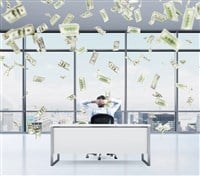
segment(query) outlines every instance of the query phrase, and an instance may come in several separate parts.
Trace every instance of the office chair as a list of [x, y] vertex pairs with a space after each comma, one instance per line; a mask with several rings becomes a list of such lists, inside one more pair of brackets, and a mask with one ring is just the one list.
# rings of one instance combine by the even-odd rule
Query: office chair
[[[91, 120], [91, 124], [114, 124], [114, 119], [111, 115], [107, 114], [97, 114], [93, 116], [92, 116]], [[105, 155], [112, 157], [114, 157], [114, 159], [118, 159], [117, 158], [116, 154], [112, 153], [108, 153]], [[97, 156], [97, 153], [88, 153], [86, 156], [86, 158], [89, 158], [89, 155]], [[101, 160], [101, 154], [102, 153], [98, 154], [98, 160]]]

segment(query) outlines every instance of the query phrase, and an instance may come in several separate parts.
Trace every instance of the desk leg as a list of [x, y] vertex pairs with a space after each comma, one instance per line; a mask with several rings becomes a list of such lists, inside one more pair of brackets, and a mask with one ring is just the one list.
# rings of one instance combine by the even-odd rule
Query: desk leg
[[147, 162], [144, 158], [144, 154], [142, 152], [141, 156], [141, 160], [148, 166], [150, 166], [151, 162], [150, 164], [150, 154], [147, 154]]
[[51, 161], [50, 165], [53, 166], [60, 160], [60, 154], [57, 154], [57, 158], [54, 162], [54, 157], [52, 153], [51, 156]]

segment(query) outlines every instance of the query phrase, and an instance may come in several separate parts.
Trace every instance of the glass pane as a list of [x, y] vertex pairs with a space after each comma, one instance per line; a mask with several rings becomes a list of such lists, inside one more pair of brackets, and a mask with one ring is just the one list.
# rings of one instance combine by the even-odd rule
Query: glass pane
[[[187, 88], [181, 89], [179, 89], [179, 109], [184, 110], [199, 110], [200, 108], [200, 100], [199, 102], [200, 95], [199, 97], [200, 89], [200, 80], [199, 82], [200, 74], [200, 62], [199, 57], [200, 59], [200, 53], [194, 52], [182, 52], [184, 53], [179, 53], [179, 58], [186, 61], [185, 64], [181, 65], [179, 69], [179, 83], [187, 86]], [[191, 97], [193, 101], [191, 103], [187, 103], [187, 102], [190, 98]], [[191, 90], [192, 88], [192, 92]]]
[[175, 118], [174, 113], [170, 112], [128, 112], [128, 123], [131, 124], [150, 124], [151, 126], [151, 131], [154, 132], [161, 132], [159, 133], [166, 132], [174, 132], [175, 130]]
[[[22, 108], [22, 67], [18, 66], [19, 65], [14, 65], [15, 62], [19, 64], [22, 64], [22, 55], [21, 53], [17, 55], [11, 52], [2, 52], [1, 54], [5, 56], [5, 58], [3, 62], [0, 62], [0, 99], [1, 103], [0, 110], [21, 110]], [[9, 68], [6, 67], [8, 66]], [[13, 68], [11, 67], [14, 66]]]
[[8, 112], [0, 112], [0, 132], [22, 132], [23, 127], [22, 118], [22, 113]]
[[[39, 37], [43, 37], [44, 42], [46, 47], [46, 49], [69, 49], [69, 45], [66, 44], [64, 40], [66, 39], [59, 33], [43, 33], [38, 35]], [[32, 36], [27, 36], [26, 39], [26, 49], [37, 49], [37, 44], [36, 46], [33, 42], [33, 40]]]
[[183, 132], [200, 132], [200, 112], [180, 112], [179, 114], [178, 131]]
[[[150, 49], [148, 48], [155, 49], [172, 49], [169, 45], [165, 44], [162, 42], [158, 42], [157, 39], [159, 38], [160, 34], [161, 33], [144, 33], [134, 34], [128, 33], [127, 36], [127, 49]], [[148, 44], [147, 39], [151, 40], [150, 38], [152, 38], [152, 41], [153, 42], [149, 43]], [[174, 36], [176, 35], [174, 34], [173, 34]]]
[[[28, 66], [27, 75], [27, 110], [34, 110], [39, 109], [44, 106], [49, 110], [69, 110], [73, 109], [73, 101], [68, 100], [67, 97], [73, 93], [73, 53], [62, 53], [59, 52], [55, 53], [29, 53], [37, 62], [37, 66], [33, 66], [27, 62], [27, 68]], [[69, 71], [57, 65], [62, 60], [70, 64]], [[46, 78], [41, 82], [34, 82], [33, 80], [34, 76], [40, 76]]]
[[180, 49], [200, 49], [200, 34], [198, 33], [179, 33], [179, 38], [181, 42]]
[[[122, 105], [121, 110], [123, 110], [124, 106], [123, 101], [124, 103], [124, 53], [118, 52], [117, 53], [113, 52], [99, 52], [99, 57], [98, 57], [95, 65], [90, 64], [89, 61], [92, 54], [93, 53], [89, 52], [77, 56], [77, 94], [78, 106], [78, 110], [80, 110], [80, 102], [86, 100], [90, 100], [88, 101], [94, 100], [100, 95], [105, 95], [107, 91], [109, 93], [111, 98], [119, 99], [122, 101]], [[99, 75], [100, 74], [105, 76], [111, 79], [110, 84], [101, 81], [97, 79], [97, 72], [98, 68], [100, 71]], [[84, 77], [85, 78], [86, 86], [86, 90], [80, 91], [79, 83], [79, 79], [80, 77]], [[119, 67], [119, 72], [117, 73], [112, 70], [108, 67], [108, 62], [110, 61], [118, 67]], [[78, 119], [80, 118], [82, 117], [78, 117]], [[90, 114], [89, 117], [91, 116]]]
[[125, 48], [124, 39], [124, 35], [126, 34], [120, 33], [107, 33], [104, 35], [103, 36], [98, 33], [81, 33], [79, 37], [78, 36], [77, 48], [84, 46], [88, 49], [113, 49], [113, 45], [114, 41], [118, 41], [120, 42], [119, 49], [123, 49]]
[[[128, 53], [128, 55], [133, 61], [141, 55], [141, 54], [147, 57], [150, 61], [143, 58], [141, 59], [139, 64], [135, 65], [130, 61], [128, 59], [128, 75], [127, 93], [128, 97], [127, 100], [127, 104], [128, 110], [161, 110], [159, 109], [166, 110], [172, 110], [174, 107], [174, 69], [170, 63], [170, 60], [175, 57], [173, 52], [164, 52], [160, 53], [156, 52], [157, 53]], [[151, 94], [155, 94], [155, 92], [161, 93], [163, 99], [166, 101], [166, 106], [160, 106], [155, 103], [156, 98]], [[150, 87], [154, 78], [155, 74], [161, 75], [160, 76], [155, 90]], [[138, 78], [142, 75], [144, 79], [143, 83], [138, 81]]]
[[[3, 36], [3, 33], [0, 33], [0, 40], [1, 42], [0, 49], [12, 49], [10, 46], [6, 45], [7, 41], [8, 40], [4, 40], [2, 36]], [[19, 48], [20, 49], [22, 49], [22, 39], [16, 39], [15, 41], [17, 45]]]
[[48, 112], [44, 113], [41, 119], [38, 119], [36, 116], [36, 112], [28, 112], [27, 115], [26, 119], [27, 121], [27, 132], [28, 130], [28, 125], [31, 124], [37, 124], [41, 123], [42, 132], [49, 132], [50, 130], [50, 125], [55, 124], [72, 124], [74, 120], [74, 113], [72, 112]]

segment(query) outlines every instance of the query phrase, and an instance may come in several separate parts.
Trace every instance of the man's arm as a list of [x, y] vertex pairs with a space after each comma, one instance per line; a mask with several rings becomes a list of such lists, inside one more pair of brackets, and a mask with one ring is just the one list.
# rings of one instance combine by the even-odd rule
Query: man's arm
[[96, 103], [96, 101], [90, 101], [86, 100], [88, 101], [82, 101], [81, 104], [83, 107], [83, 108], [88, 109], [90, 108], [89, 104], [94, 103]]
[[121, 105], [121, 100], [117, 99], [111, 99], [109, 102], [113, 103], [113, 107], [112, 105], [111, 110], [113, 114], [118, 110]]

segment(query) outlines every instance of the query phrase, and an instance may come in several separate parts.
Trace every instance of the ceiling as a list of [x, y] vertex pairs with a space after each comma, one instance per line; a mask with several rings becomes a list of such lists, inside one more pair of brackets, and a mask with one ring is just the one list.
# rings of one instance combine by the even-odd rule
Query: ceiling
[[[150, 18], [153, 11], [157, 11], [163, 13], [163, 8], [162, 4], [167, 0], [143, 0], [141, 9], [142, 15], [142, 21], [138, 23], [135, 22], [135, 20], [130, 21], [126, 21], [119, 13], [114, 13], [109, 10], [114, 5], [113, 0], [94, 0], [94, 9], [92, 10], [93, 16], [89, 18], [84, 19], [80, 17], [80, 14], [86, 11], [85, 0], [65, 0], [65, 5], [59, 9], [55, 9], [52, 4], [47, 5], [43, 3], [39, 0], [23, 0], [23, 5], [26, 7], [27, 15], [19, 20], [11, 24], [6, 21], [1, 15], [0, 18], [0, 23], [1, 21], [0, 30], [2, 31], [6, 31], [12, 28], [17, 28], [25, 25], [26, 24], [32, 24], [36, 27], [43, 23], [47, 24], [49, 28], [49, 31], [55, 31], [59, 30], [58, 28], [58, 24], [61, 23], [69, 12], [75, 15], [73, 22], [80, 24], [80, 31], [94, 31], [94, 27], [98, 25], [99, 26], [106, 30], [116, 31], [123, 30], [123, 31], [127, 30], [127, 26], [133, 26], [141, 28], [143, 30], [161, 30], [165, 28], [169, 30], [181, 30], [182, 16], [179, 16], [179, 22], [170, 21], [162, 22], [164, 23], [156, 22], [152, 26], [148, 24]], [[49, 22], [49, 17], [45, 16], [44, 13], [50, 13], [52, 17], [56, 12], [61, 16], [60, 20], [53, 27]], [[104, 7], [110, 19], [108, 22], [104, 23], [99, 13], [99, 12]], [[175, 2], [176, 8], [182, 13], [184, 13], [185, 7], [188, 0], [182, 0], [183, 2], [182, 4]], [[200, 20], [195, 20], [193, 27], [193, 30], [200, 30], [199, 23], [200, 25]], [[5, 0], [2, 0], [4, 5], [1, 9], [1, 13], [5, 13], [6, 7]], [[189, 7], [193, 7], [198, 0], [191, 0]], [[11, 0], [11, 7], [15, 5], [17, 1]]]

